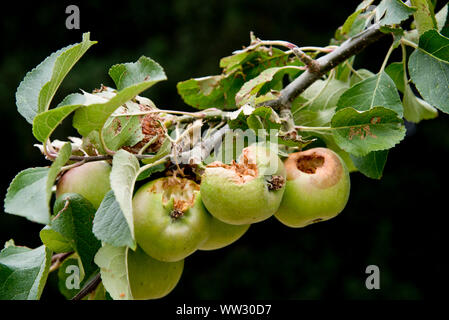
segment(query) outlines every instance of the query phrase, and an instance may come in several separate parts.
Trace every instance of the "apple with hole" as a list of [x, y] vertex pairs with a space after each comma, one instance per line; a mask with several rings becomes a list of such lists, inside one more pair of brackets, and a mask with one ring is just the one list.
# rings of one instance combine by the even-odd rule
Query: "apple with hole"
[[269, 218], [276, 212], [281, 202], [285, 187], [286, 172], [283, 164], [275, 151], [265, 145], [255, 144], [243, 149], [238, 161], [227, 164], [217, 161], [211, 163], [207, 165], [201, 180], [201, 194], [203, 203], [209, 212], [217, 219], [228, 224], [243, 225], [259, 222]]
[[96, 161], [94, 162], [89, 162], [70, 169], [59, 179], [56, 189], [56, 198], [65, 193], [77, 193], [81, 195], [90, 202], [97, 210], [107, 192], [111, 190], [109, 175], [111, 171], [111, 166], [105, 161]]
[[151, 181], [140, 187], [133, 198], [133, 216], [136, 240], [140, 247], [149, 255], [157, 260], [169, 262], [178, 261], [183, 259], [198, 249], [207, 239], [209, 235], [209, 225], [211, 217], [202, 204], [199, 185], [189, 179], [171, 176], [161, 178]]
[[209, 236], [205, 243], [204, 243], [198, 248], [201, 250], [214, 250], [218, 249], [223, 248], [233, 243], [242, 237], [246, 232], [250, 226], [249, 224], [243, 225], [233, 225], [225, 223], [211, 216], [211, 220], [209, 226]]
[[131, 293], [134, 299], [139, 300], [157, 299], [165, 296], [171, 292], [176, 286], [180, 279], [183, 271], [184, 264], [184, 260], [173, 262], [163, 262], [155, 259], [147, 255], [141, 248], [137, 247], [136, 251], [128, 249], [127, 259], [128, 273], [128, 277]]
[[348, 170], [343, 160], [333, 151], [327, 148], [315, 148], [304, 151], [290, 154], [284, 163], [287, 173], [287, 178], [286, 189], [280, 206], [275, 216], [282, 223], [290, 227], [303, 227], [313, 223], [330, 219], [338, 215], [344, 208], [348, 200], [350, 191], [350, 179]]

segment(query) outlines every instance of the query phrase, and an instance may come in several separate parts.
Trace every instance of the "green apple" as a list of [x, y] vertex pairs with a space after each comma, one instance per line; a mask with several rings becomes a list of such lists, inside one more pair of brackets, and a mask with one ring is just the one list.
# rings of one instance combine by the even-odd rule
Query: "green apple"
[[333, 150], [326, 148], [314, 148], [302, 152], [292, 153], [285, 161], [285, 166], [287, 173], [287, 178], [286, 189], [279, 209], [275, 215], [276, 218], [284, 224], [290, 227], [303, 227], [313, 223], [330, 219], [339, 214], [344, 208], [348, 200], [350, 191], [350, 179], [347, 167], [340, 157]]
[[75, 167], [67, 171], [60, 179], [57, 184], [56, 193], [56, 198], [65, 193], [77, 193], [81, 195], [90, 202], [97, 210], [106, 193], [111, 189], [109, 177], [111, 170], [111, 166], [105, 161], [95, 161], [86, 163], [80, 166]]
[[201, 245], [199, 249], [202, 250], [213, 250], [222, 248], [227, 246], [238, 240], [249, 229], [250, 225], [232, 225], [222, 222], [212, 216], [209, 228], [209, 236], [206, 242]]
[[262, 221], [272, 216], [278, 209], [284, 192], [286, 172], [283, 164], [274, 150], [261, 145], [252, 145], [244, 149], [237, 163], [225, 164], [217, 161], [207, 165], [201, 181], [201, 193], [203, 202], [208, 211], [216, 218], [225, 223], [237, 225], [244, 225]]
[[171, 262], [181, 260], [196, 251], [208, 238], [209, 225], [211, 217], [202, 204], [200, 192], [200, 186], [193, 181], [185, 178], [165, 177], [151, 181], [140, 188], [133, 197], [133, 215], [136, 241], [147, 254], [158, 260]]
[[147, 255], [139, 246], [136, 251], [128, 250], [127, 260], [128, 272], [128, 277], [131, 293], [134, 299], [139, 300], [157, 299], [165, 296], [173, 290], [179, 281], [183, 272], [184, 260], [182, 260], [175, 262], [165, 262], [159, 261]]

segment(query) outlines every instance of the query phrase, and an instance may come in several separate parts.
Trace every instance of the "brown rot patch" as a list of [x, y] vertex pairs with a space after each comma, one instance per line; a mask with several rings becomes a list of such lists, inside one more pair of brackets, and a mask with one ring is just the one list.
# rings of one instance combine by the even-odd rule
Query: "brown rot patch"
[[318, 168], [322, 167], [324, 165], [325, 159], [323, 156], [317, 154], [317, 153], [313, 153], [309, 155], [303, 155], [299, 157], [298, 157], [296, 165], [298, 169], [299, 170], [305, 173], [312, 174], [314, 174]]
[[[163, 204], [167, 204], [172, 198], [173, 202], [173, 212], [170, 214], [173, 218], [174, 211], [183, 213], [194, 205], [197, 193], [198, 190], [199, 192], [200, 186], [194, 182], [188, 179], [175, 177], [167, 177], [158, 180], [154, 183], [148, 191], [152, 193], [162, 193], [162, 200]], [[183, 215], [178, 215], [179, 217]]]
[[[372, 133], [370, 125], [365, 125], [361, 127], [350, 127], [348, 138], [349, 140], [353, 140], [354, 137], [359, 137], [361, 141], [362, 140], [366, 139], [368, 137], [377, 138], [377, 136]], [[382, 120], [378, 117], [374, 117], [370, 120], [371, 124], [377, 124]]]
[[244, 149], [238, 163], [233, 160], [230, 164], [225, 164], [219, 161], [211, 162], [206, 168], [223, 168], [227, 170], [232, 174], [234, 182], [237, 184], [242, 184], [252, 180], [258, 176], [258, 169], [256, 164], [251, 154], [249, 149]]
[[[156, 114], [147, 114], [141, 118], [141, 123], [142, 133], [144, 137], [141, 141], [133, 146], [126, 146], [122, 148], [127, 151], [133, 153], [137, 153], [145, 146], [153, 140], [153, 142], [148, 146], [147, 151], [153, 152], [157, 152], [163, 144], [165, 136], [164, 128], [162, 128], [160, 121], [164, 120]], [[147, 111], [152, 109], [141, 104], [141, 111]]]
[[267, 181], [268, 190], [271, 191], [273, 191], [281, 189], [285, 184], [285, 179], [283, 176], [277, 175], [273, 175], [270, 180]]
[[287, 180], [289, 181], [299, 179], [303, 176], [310, 176], [310, 182], [316, 187], [322, 189], [326, 189], [338, 183], [344, 173], [344, 167], [338, 155], [329, 149], [325, 148], [314, 148], [304, 151], [290, 154], [288, 158], [285, 162], [285, 166], [287, 173]]
[[374, 117], [369, 121], [373, 124], [377, 124], [381, 122], [381, 117]]

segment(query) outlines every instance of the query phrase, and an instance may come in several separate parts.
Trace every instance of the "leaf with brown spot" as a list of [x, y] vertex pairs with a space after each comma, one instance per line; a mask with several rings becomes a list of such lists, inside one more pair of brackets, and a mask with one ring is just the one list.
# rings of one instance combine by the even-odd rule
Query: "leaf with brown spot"
[[359, 157], [364, 156], [373, 151], [385, 150], [393, 147], [403, 139], [406, 131], [402, 121], [393, 110], [388, 109], [381, 107], [375, 107], [367, 111], [362, 112], [351, 108], [345, 108], [337, 112], [331, 120], [331, 125], [332, 131], [335, 141], [339, 147], [353, 155]]

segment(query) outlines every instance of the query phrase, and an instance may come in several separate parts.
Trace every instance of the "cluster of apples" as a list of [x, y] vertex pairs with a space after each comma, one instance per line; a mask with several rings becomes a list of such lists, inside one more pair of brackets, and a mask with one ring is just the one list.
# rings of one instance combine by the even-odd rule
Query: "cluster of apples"
[[[236, 241], [247, 231], [251, 224], [265, 220], [274, 215], [282, 223], [290, 227], [303, 227], [319, 221], [327, 220], [339, 214], [345, 206], [349, 197], [350, 181], [348, 170], [340, 157], [328, 148], [316, 148], [290, 154], [284, 162], [267, 146], [253, 145], [244, 149], [238, 161], [230, 164], [214, 162], [207, 165], [199, 184], [187, 178], [173, 176], [160, 178], [148, 182], [137, 190], [133, 198], [133, 214], [136, 240], [139, 248], [135, 251], [129, 250], [128, 259], [129, 280], [132, 294], [135, 299], [153, 299], [165, 296], [176, 286], [182, 274], [185, 258], [198, 250], [213, 250], [222, 248]], [[105, 194], [110, 190], [109, 175], [111, 168], [107, 162], [91, 162], [71, 169], [60, 178], [57, 187], [57, 196], [71, 192], [79, 193], [98, 208]]]

